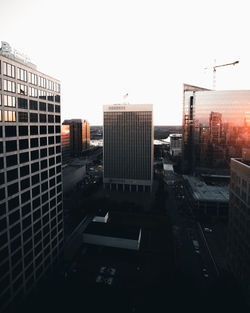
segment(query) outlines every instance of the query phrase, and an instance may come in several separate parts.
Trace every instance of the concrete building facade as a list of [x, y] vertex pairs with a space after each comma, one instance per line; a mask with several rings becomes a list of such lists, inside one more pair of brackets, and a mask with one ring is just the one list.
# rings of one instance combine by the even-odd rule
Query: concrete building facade
[[38, 71], [35, 65], [12, 54], [10, 45], [2, 42], [2, 47], [0, 51], [0, 274], [0, 311], [12, 305], [25, 297], [42, 277], [50, 270], [59, 257], [63, 246], [64, 235], [63, 229], [61, 158], [61, 127], [60, 82], [53, 78]]
[[123, 104], [121, 105], [103, 105], [103, 112], [104, 138], [104, 172], [103, 181], [105, 186], [113, 187], [117, 189], [128, 190], [147, 190], [152, 188], [153, 176], [153, 141], [154, 137], [153, 124], [153, 107], [151, 104], [137, 105]]
[[227, 258], [229, 267], [237, 278], [249, 285], [250, 285], [250, 270], [249, 266], [250, 262], [250, 149], [243, 149], [242, 158], [231, 158], [231, 173], [230, 192], [229, 213], [228, 236], [228, 251]]

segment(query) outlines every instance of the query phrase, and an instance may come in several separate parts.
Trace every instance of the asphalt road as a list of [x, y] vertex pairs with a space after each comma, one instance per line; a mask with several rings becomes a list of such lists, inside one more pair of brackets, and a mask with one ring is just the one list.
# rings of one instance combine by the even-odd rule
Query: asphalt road
[[[217, 277], [216, 270], [212, 261], [206, 244], [196, 221], [188, 214], [188, 205], [184, 200], [180, 205], [180, 200], [176, 199], [174, 186], [168, 186], [168, 197], [166, 205], [168, 214], [171, 218], [176, 249], [175, 250], [177, 267], [185, 278], [192, 281], [194, 285], [198, 286], [205, 291], [210, 282]], [[196, 252], [193, 244], [193, 240], [197, 240], [199, 243], [199, 253]], [[207, 271], [208, 277], [205, 276], [203, 271], [204, 267]]]

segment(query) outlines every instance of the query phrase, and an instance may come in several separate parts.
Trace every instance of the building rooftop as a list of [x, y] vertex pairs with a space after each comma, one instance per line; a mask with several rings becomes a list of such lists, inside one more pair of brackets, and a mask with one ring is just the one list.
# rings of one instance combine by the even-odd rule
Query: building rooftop
[[196, 200], [201, 201], [222, 202], [228, 202], [229, 200], [229, 186], [211, 186], [202, 181], [198, 178], [197, 177], [184, 175], [184, 179], [188, 182], [193, 192], [193, 196]]
[[236, 161], [245, 165], [250, 168], [250, 160], [245, 160], [241, 158], [232, 158], [232, 160]]
[[84, 232], [85, 233], [102, 236], [108, 237], [125, 238], [125, 239], [138, 240], [138, 239], [140, 232], [140, 227], [137, 227], [122, 225], [107, 223], [99, 223], [91, 222], [86, 228]]

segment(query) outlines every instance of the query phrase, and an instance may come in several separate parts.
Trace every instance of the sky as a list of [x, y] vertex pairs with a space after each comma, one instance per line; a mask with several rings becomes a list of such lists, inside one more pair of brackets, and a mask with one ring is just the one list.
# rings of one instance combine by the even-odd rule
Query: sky
[[130, 104], [152, 103], [154, 107], [154, 125], [182, 125], [182, 95], [183, 83], [209, 88], [212, 88], [212, 67], [216, 58], [216, 65], [239, 61], [238, 65], [218, 68], [216, 75], [216, 89], [250, 89], [250, 46], [249, 33], [250, 25], [248, 1], [208, 0], [210, 1], [194, 0], [185, 1], [171, 0], [80, 0], [0, 0], [0, 41], [8, 41], [12, 47], [29, 56], [32, 62], [37, 65], [38, 70], [61, 81], [61, 93], [62, 119], [78, 118], [87, 119], [91, 125], [102, 125], [102, 104], [124, 103], [123, 96], [128, 93], [128, 100]]

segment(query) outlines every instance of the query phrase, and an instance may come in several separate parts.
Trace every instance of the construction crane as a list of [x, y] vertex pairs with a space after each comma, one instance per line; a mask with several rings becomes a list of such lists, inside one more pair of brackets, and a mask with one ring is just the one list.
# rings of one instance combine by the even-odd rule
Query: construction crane
[[[217, 89], [216, 88], [216, 69], [219, 67], [221, 67], [233, 65], [233, 66], [239, 63], [239, 61], [235, 61], [235, 62], [219, 65], [214, 65], [213, 67], [209, 67], [214, 69], [213, 70], [213, 90]], [[208, 69], [209, 68], [204, 68], [204, 69]], [[216, 60], [214, 60], [215, 62], [216, 64]]]

